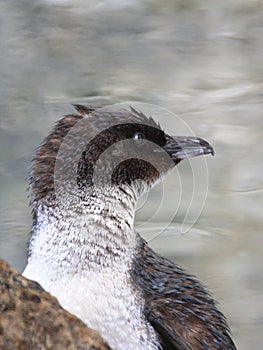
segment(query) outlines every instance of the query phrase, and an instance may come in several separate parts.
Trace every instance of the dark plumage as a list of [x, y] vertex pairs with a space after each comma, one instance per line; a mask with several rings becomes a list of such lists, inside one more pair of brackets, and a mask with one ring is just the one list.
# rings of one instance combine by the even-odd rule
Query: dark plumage
[[133, 266], [132, 273], [134, 284], [142, 290], [145, 298], [145, 313], [147, 318], [151, 323], [159, 334], [164, 350], [234, 350], [236, 348], [229, 334], [229, 329], [224, 316], [217, 308], [215, 301], [200, 282], [193, 276], [179, 266], [155, 253], [143, 240], [141, 246], [136, 256]]

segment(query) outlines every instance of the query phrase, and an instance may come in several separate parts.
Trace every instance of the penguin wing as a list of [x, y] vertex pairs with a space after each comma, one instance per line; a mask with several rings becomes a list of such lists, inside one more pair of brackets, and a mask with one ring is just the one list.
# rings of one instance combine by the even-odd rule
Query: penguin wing
[[132, 274], [134, 282], [141, 291], [145, 301], [144, 312], [147, 319], [158, 333], [163, 350], [237, 350], [230, 336], [230, 332], [224, 316], [218, 309], [215, 301], [200, 282], [186, 271], [174, 263], [160, 256], [149, 248], [147, 244], [143, 242], [141, 249], [135, 259]]

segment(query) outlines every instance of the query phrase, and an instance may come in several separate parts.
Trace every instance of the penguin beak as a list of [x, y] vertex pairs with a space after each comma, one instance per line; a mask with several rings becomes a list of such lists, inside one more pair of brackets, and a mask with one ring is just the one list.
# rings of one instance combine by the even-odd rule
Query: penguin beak
[[176, 164], [182, 160], [186, 158], [190, 158], [208, 154], [214, 155], [214, 150], [212, 146], [206, 141], [200, 138], [191, 136], [170, 136], [166, 135], [167, 143], [163, 148], [169, 155]]

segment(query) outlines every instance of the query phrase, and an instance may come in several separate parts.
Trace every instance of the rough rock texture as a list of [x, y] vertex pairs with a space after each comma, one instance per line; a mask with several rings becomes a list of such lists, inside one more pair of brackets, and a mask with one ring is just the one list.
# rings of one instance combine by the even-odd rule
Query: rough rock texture
[[61, 307], [56, 298], [47, 293], [38, 283], [28, 280], [5, 262], [0, 259], [0, 349], [9, 350], [44, 350], [48, 349], [63, 350], [73, 350], [77, 349], [94, 350], [111, 350], [108, 346], [102, 339], [98, 333], [86, 327], [84, 323]]

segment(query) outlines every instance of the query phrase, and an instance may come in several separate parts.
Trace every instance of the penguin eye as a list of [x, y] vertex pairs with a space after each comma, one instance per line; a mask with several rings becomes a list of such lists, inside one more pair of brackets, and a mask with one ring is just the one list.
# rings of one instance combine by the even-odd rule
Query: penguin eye
[[133, 139], [137, 140], [141, 139], [145, 139], [145, 135], [143, 133], [137, 132], [133, 135]]

